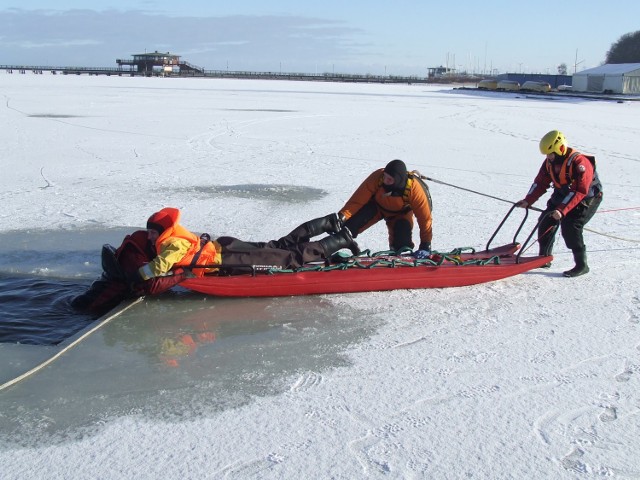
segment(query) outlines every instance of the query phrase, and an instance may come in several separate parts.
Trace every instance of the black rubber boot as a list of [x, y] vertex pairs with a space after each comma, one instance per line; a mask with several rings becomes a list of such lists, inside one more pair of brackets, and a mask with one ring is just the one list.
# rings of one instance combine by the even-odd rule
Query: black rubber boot
[[548, 232], [543, 235], [538, 239], [539, 247], [539, 256], [550, 256], [552, 253], [555, 239], [553, 235]]
[[548, 210], [541, 215], [538, 227], [538, 232], [539, 254], [542, 256], [550, 256], [552, 253], [555, 241], [555, 237], [560, 224], [547, 214]]
[[573, 254], [574, 258], [576, 264], [575, 267], [567, 271], [563, 272], [564, 277], [575, 277], [583, 275], [589, 272], [589, 268], [587, 264], [586, 252], [585, 248], [581, 250], [573, 250]]
[[284, 237], [269, 242], [263, 245], [271, 248], [288, 249], [295, 248], [296, 245], [309, 242], [311, 238], [324, 233], [337, 233], [343, 228], [344, 224], [342, 215], [337, 213], [332, 214], [305, 222], [297, 227]]
[[360, 250], [349, 229], [345, 227], [337, 233], [328, 236], [319, 240], [318, 242], [324, 251], [326, 259], [330, 258], [335, 252], [345, 248], [350, 250], [353, 255], [359, 255]]
[[[540, 236], [538, 240], [539, 246], [539, 256], [550, 256], [552, 253], [555, 239], [554, 234], [548, 231]], [[538, 268], [543, 268], [548, 269], [552, 266], [552, 262], [547, 263], [542, 265]]]
[[344, 226], [344, 217], [338, 213], [333, 213], [323, 217], [314, 219], [307, 222], [302, 225], [307, 232], [309, 239], [323, 233], [337, 233], [341, 231]]

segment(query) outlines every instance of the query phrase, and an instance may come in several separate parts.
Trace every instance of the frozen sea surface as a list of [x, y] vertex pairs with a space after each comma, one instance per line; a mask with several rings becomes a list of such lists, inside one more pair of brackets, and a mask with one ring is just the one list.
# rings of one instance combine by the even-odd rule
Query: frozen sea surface
[[[639, 102], [611, 102], [453, 89], [449, 86], [332, 84], [328, 83], [26, 75], [0, 75], [4, 108], [0, 108], [0, 162], [3, 166], [0, 271], [10, 276], [83, 285], [98, 276], [100, 245], [115, 242], [164, 205], [180, 207], [186, 228], [253, 240], [273, 239], [304, 221], [338, 209], [368, 173], [397, 157], [429, 176], [465, 190], [430, 181], [434, 204], [434, 248], [483, 247], [508, 207], [475, 191], [515, 202], [526, 193], [540, 165], [539, 138], [550, 129], [559, 128], [578, 149], [596, 156], [606, 197], [586, 236], [591, 273], [571, 280], [560, 273], [573, 265], [571, 254], [558, 238], [552, 268], [472, 287], [275, 299], [221, 300], [180, 292], [138, 303], [39, 373], [0, 393], [0, 475], [9, 479], [74, 478], [392, 478], [571, 479], [640, 477], [638, 450], [640, 373], [640, 312], [638, 267], [640, 259]], [[64, 348], [69, 339], [56, 346], [0, 344], [0, 375], [12, 377]], [[380, 224], [358, 237], [364, 248], [386, 249], [386, 230]]]

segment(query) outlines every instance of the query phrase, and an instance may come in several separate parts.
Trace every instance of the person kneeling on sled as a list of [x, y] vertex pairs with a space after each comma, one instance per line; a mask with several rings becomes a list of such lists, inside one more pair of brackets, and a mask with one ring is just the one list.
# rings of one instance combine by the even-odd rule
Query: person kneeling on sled
[[[298, 268], [306, 263], [329, 259], [333, 253], [344, 248], [351, 250], [353, 255], [359, 254], [359, 249], [350, 232], [343, 224], [338, 214], [332, 214], [303, 223], [284, 237], [266, 242], [249, 242], [226, 236], [211, 240], [207, 234], [198, 236], [179, 224], [181, 212], [175, 208], [167, 207], [150, 216], [147, 223], [148, 238], [155, 246], [158, 256], [137, 271], [141, 280], [146, 280], [167, 274], [173, 267], [188, 267], [196, 277], [215, 270], [215, 268], [197, 267], [211, 265], [271, 266], [284, 269]], [[247, 273], [246, 268], [224, 270], [225, 274]], [[312, 242], [311, 238], [327, 232], [330, 235]]]
[[417, 258], [426, 258], [431, 254], [432, 229], [431, 196], [427, 185], [423, 182], [420, 174], [415, 171], [409, 172], [403, 160], [396, 159], [388, 163], [383, 169], [379, 169], [370, 174], [356, 190], [340, 211], [345, 218], [345, 225], [353, 232], [355, 237], [384, 218], [388, 231], [390, 249], [397, 251], [403, 248], [413, 249], [412, 233], [414, 217], [417, 221], [420, 231], [420, 243], [418, 249], [414, 254]]
[[546, 157], [526, 197], [515, 204], [519, 207], [527, 208], [540, 198], [552, 184], [553, 193], [540, 217], [541, 221], [538, 230], [538, 239], [541, 255], [547, 256], [552, 254], [555, 237], [559, 225], [567, 247], [572, 250], [575, 263], [573, 268], [562, 273], [567, 277], [576, 277], [589, 272], [586, 255], [586, 249], [583, 238], [583, 229], [596, 212], [602, 200], [603, 190], [596, 170], [595, 157], [586, 155], [568, 146], [565, 136], [559, 130], [551, 130], [541, 140], [539, 146], [540, 152]]
[[103, 314], [110, 310], [127, 298], [133, 298], [145, 295], [155, 295], [165, 292], [185, 279], [185, 274], [177, 272], [170, 276], [158, 277], [145, 281], [137, 276], [138, 269], [147, 264], [156, 256], [155, 248], [148, 239], [148, 234], [146, 230], [139, 230], [126, 236], [121, 245], [116, 249], [110, 245], [104, 245], [102, 251], [102, 264], [103, 272], [100, 278], [93, 282], [86, 292], [75, 297], [71, 301], [71, 305], [78, 310], [94, 314]]

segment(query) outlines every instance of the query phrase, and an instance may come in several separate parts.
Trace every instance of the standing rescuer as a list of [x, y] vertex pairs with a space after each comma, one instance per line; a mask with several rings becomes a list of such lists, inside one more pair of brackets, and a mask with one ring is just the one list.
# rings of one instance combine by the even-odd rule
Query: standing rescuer
[[576, 277], [589, 272], [586, 255], [586, 249], [583, 238], [583, 229], [596, 212], [602, 200], [602, 185], [597, 175], [595, 157], [584, 154], [568, 146], [565, 136], [559, 130], [551, 130], [541, 140], [539, 146], [540, 152], [546, 157], [526, 197], [515, 204], [519, 207], [526, 208], [534, 203], [553, 185], [553, 192], [541, 217], [541, 221], [538, 230], [538, 239], [541, 255], [551, 255], [557, 230], [559, 225], [567, 247], [572, 250], [575, 263], [575, 267], [562, 273], [567, 277]]

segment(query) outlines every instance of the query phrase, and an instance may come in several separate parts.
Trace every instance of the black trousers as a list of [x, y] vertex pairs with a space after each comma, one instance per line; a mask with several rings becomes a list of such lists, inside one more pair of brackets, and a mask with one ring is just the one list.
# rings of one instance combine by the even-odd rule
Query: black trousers
[[414, 248], [414, 244], [412, 240], [412, 223], [411, 219], [413, 214], [410, 210], [391, 216], [384, 216], [378, 206], [374, 201], [370, 201], [354, 214], [345, 222], [345, 226], [352, 232], [354, 238], [368, 228], [382, 219], [385, 219], [389, 234], [389, 243], [390, 249], [397, 251], [404, 247]]
[[[583, 231], [584, 227], [590, 220], [596, 212], [602, 201], [602, 192], [599, 195], [579, 204], [558, 222], [552, 218], [547, 216], [540, 224], [538, 228], [538, 238], [541, 255], [550, 255], [552, 252], [556, 234], [559, 226], [567, 248], [573, 251], [585, 251], [585, 246], [583, 236]], [[546, 209], [541, 213], [540, 219], [549, 212], [556, 210], [556, 206], [548, 204]]]
[[[302, 226], [295, 229], [286, 236], [279, 239], [266, 242], [248, 242], [232, 237], [218, 237], [217, 241], [222, 247], [222, 264], [265, 266], [273, 266], [287, 269], [300, 267], [305, 263], [324, 260], [326, 254], [318, 242], [309, 242], [308, 232]], [[241, 268], [237, 271], [234, 270], [230, 273], [247, 273], [246, 269]]]

